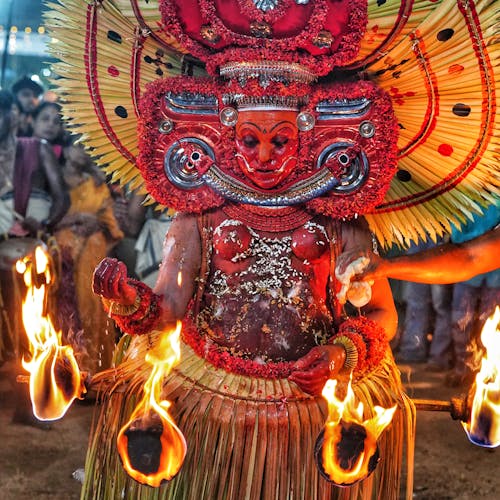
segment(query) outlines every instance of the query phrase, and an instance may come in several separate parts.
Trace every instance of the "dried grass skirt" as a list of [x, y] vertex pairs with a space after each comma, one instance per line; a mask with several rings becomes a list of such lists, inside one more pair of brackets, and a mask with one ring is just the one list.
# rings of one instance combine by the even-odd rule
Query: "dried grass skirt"
[[122, 467], [116, 447], [116, 438], [120, 429], [128, 420], [137, 402], [141, 399], [142, 387], [150, 372], [149, 365], [144, 362], [144, 354], [155, 340], [145, 336], [134, 338], [122, 362], [115, 370], [103, 371], [94, 382], [100, 382], [102, 404], [97, 406], [87, 455], [85, 479], [82, 494], [83, 499], [110, 499], [243, 500], [297, 500], [373, 498], [387, 500], [400, 498], [400, 481], [405, 477], [407, 498], [411, 498], [415, 420], [414, 406], [402, 390], [399, 373], [390, 352], [375, 372], [353, 384], [355, 394], [368, 410], [375, 405], [386, 407], [398, 405], [393, 421], [380, 438], [379, 445], [381, 460], [373, 474], [363, 481], [349, 488], [338, 488], [321, 477], [314, 462], [314, 444], [326, 421], [327, 409], [325, 400], [307, 395], [286, 379], [265, 379], [236, 375], [214, 367], [198, 356], [186, 345], [182, 345], [182, 361], [170, 375], [164, 385], [163, 396], [173, 403], [170, 412], [186, 438], [188, 448], [186, 458], [180, 472], [172, 481], [157, 488], [142, 485], [130, 478]]

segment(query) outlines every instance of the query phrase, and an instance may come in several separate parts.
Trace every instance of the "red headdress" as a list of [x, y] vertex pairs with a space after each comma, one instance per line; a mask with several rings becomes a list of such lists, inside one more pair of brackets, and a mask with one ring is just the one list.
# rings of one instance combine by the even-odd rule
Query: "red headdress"
[[274, 69], [281, 79], [287, 75], [293, 79], [302, 78], [311, 80], [318, 76], [327, 74], [335, 67], [344, 66], [353, 61], [359, 51], [359, 46], [367, 24], [367, 5], [365, 0], [198, 0], [177, 1], [161, 0], [160, 5], [164, 27], [193, 55], [206, 63], [208, 72], [214, 76], [220, 72], [229, 76], [241, 76], [246, 69], [248, 76], [262, 77], [266, 66]]
[[[500, 66], [491, 61], [497, 54], [494, 7], [490, 0], [430, 2], [422, 0], [380, 3], [357, 0], [207, 0], [93, 1], [83, 11], [78, 0], [67, 0], [47, 14], [55, 36], [61, 40], [54, 47], [63, 62], [55, 66], [61, 75], [60, 88], [68, 97], [63, 109], [77, 124], [114, 179], [148, 194], [159, 203], [182, 211], [200, 211], [223, 204], [228, 200], [270, 206], [301, 203], [313, 211], [344, 218], [363, 213], [382, 244], [404, 244], [450, 231], [452, 223], [459, 224], [493, 200], [500, 183], [494, 151], [499, 142], [495, 118]], [[298, 115], [300, 158], [294, 171], [283, 183], [270, 190], [259, 190], [245, 181], [234, 159], [233, 125], [239, 109], [266, 106], [296, 109]], [[81, 34], [72, 26], [84, 26]]]
[[[161, 1], [162, 20], [167, 29], [190, 52], [205, 62], [210, 73], [217, 77], [204, 79], [181, 76], [156, 81], [150, 85], [141, 100], [139, 167], [149, 192], [160, 203], [184, 211], [201, 211], [222, 204], [227, 200], [265, 206], [279, 206], [306, 203], [311, 209], [336, 217], [348, 218], [369, 211], [382, 201], [396, 168], [396, 148], [397, 128], [389, 97], [372, 83], [358, 79], [316, 85], [317, 78], [351, 62], [357, 54], [366, 23], [366, 3], [362, 1], [331, 1], [323, 0], [295, 2], [236, 0], [227, 2], [205, 1]], [[296, 168], [286, 182], [273, 189], [262, 190], [246, 182], [235, 160], [234, 126], [240, 108], [267, 109], [296, 109], [299, 131], [299, 159]]]

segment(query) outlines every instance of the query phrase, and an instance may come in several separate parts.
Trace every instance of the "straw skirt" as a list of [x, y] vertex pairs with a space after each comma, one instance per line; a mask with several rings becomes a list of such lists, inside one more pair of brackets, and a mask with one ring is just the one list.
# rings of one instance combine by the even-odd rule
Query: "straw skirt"
[[398, 371], [390, 353], [378, 369], [353, 386], [354, 392], [369, 410], [375, 404], [387, 407], [397, 404], [398, 409], [391, 424], [379, 440], [381, 460], [374, 473], [365, 480], [349, 488], [336, 487], [321, 477], [314, 462], [314, 448], [317, 437], [324, 425], [328, 408], [323, 398], [310, 397], [286, 379], [264, 379], [237, 375], [215, 368], [197, 355], [186, 345], [182, 346], [182, 360], [164, 384], [163, 397], [172, 402], [171, 413], [186, 438], [188, 450], [184, 463], [178, 475], [171, 481], [157, 488], [142, 485], [127, 476], [122, 467], [116, 447], [116, 438], [120, 429], [128, 420], [141, 395], [142, 385], [150, 373], [143, 359], [148, 343], [145, 337], [134, 339], [122, 364], [116, 370], [101, 373], [102, 405], [96, 407], [96, 416], [91, 434], [82, 499], [107, 499], [244, 500], [298, 500], [370, 498], [398, 499], [403, 462], [407, 466], [407, 496], [411, 494], [415, 409], [401, 389]]

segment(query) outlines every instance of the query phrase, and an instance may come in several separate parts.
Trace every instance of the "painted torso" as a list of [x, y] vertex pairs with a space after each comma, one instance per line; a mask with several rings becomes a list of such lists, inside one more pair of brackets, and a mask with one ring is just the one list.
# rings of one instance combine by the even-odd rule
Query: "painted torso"
[[284, 231], [266, 231], [252, 227], [235, 218], [229, 217], [220, 210], [210, 216], [208, 233], [212, 234], [207, 280], [201, 300], [198, 325], [200, 332], [220, 346], [230, 350], [235, 356], [244, 356], [257, 361], [278, 361], [298, 359], [316, 345], [323, 344], [332, 333], [333, 314], [330, 307], [328, 290], [332, 248], [334, 239], [320, 220], [312, 219]]

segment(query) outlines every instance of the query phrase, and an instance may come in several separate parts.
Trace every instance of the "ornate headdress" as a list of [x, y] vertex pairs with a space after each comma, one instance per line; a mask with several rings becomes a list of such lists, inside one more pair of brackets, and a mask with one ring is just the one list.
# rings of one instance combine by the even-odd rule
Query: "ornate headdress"
[[[493, 2], [487, 0], [428, 2], [387, 1], [382, 4], [357, 0], [237, 0], [91, 1], [83, 12], [79, 1], [68, 0], [47, 15], [59, 42], [53, 46], [62, 61], [56, 68], [63, 78], [57, 82], [67, 95], [66, 114], [78, 124], [114, 179], [148, 193], [159, 203], [182, 211], [200, 211], [232, 201], [270, 206], [304, 203], [311, 210], [342, 219], [364, 214], [379, 240], [387, 245], [443, 234], [492, 201], [493, 195], [498, 193], [499, 179], [494, 153], [499, 141], [495, 121], [498, 66], [491, 61], [498, 52]], [[259, 190], [246, 182], [234, 160], [234, 127], [238, 113], [248, 108], [297, 110], [301, 159], [287, 181], [272, 190]], [[74, 25], [86, 27], [80, 38], [75, 40]], [[75, 45], [81, 46], [81, 60], [75, 59]], [[91, 100], [92, 109], [82, 106]]]

